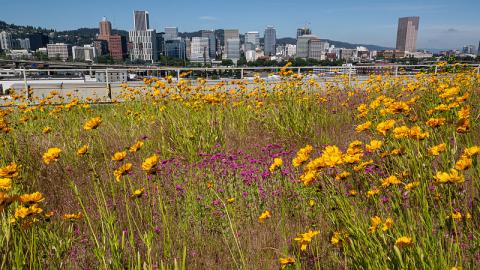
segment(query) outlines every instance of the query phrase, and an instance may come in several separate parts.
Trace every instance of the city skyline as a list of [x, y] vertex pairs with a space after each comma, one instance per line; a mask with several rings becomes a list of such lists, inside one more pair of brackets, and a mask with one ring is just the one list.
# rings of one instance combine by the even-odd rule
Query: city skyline
[[[83, 7], [79, 6], [73, 11], [68, 3], [54, 0], [44, 3], [31, 2], [28, 9], [14, 3], [2, 4], [1, 20], [20, 25], [30, 25], [65, 30], [83, 27], [98, 28], [98, 18], [107, 17], [115, 29], [130, 30], [132, 10], [148, 10], [150, 14], [150, 28], [160, 30], [167, 26], [177, 26], [180, 32], [190, 32], [205, 29], [238, 28], [242, 34], [251, 31], [263, 31], [267, 25], [275, 25], [278, 37], [295, 37], [297, 28], [310, 22], [312, 33], [323, 39], [339, 40], [348, 42], [380, 45], [395, 48], [396, 37], [397, 17], [418, 16], [422, 18], [417, 44], [417, 49], [426, 48], [449, 49], [458, 48], [466, 44], [476, 44], [480, 38], [479, 19], [475, 14], [480, 4], [474, 1], [461, 1], [454, 4], [447, 1], [420, 1], [406, 0], [399, 3], [383, 3], [379, 1], [370, 1], [366, 4], [353, 1], [323, 5], [310, 0], [291, 2], [280, 0], [255, 3], [250, 0], [243, 1], [242, 5], [234, 6], [235, 12], [231, 12], [232, 3], [226, 3], [214, 0], [204, 7], [193, 6], [193, 1], [187, 0], [179, 12], [164, 12], [177, 9], [172, 3], [150, 3], [146, 1], [137, 1], [133, 3], [125, 1], [116, 1], [114, 6], [110, 1], [95, 2], [94, 8], [87, 4], [92, 0], [85, 0], [85, 5], [92, 9], [82, 12]], [[42, 11], [42, 16], [30, 14], [37, 11]], [[250, 2], [256, 7], [252, 10], [247, 7]], [[286, 20], [281, 10], [285, 11], [290, 19]], [[231, 13], [225, 11], [229, 8]], [[302, 9], [305, 5], [309, 8]]]

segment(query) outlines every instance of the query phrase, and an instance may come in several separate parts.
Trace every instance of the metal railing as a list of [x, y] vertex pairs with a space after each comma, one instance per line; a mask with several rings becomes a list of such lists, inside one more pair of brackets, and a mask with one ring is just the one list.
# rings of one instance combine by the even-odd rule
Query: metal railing
[[[200, 67], [194, 68], [152, 67], [139, 68], [133, 67], [131, 68], [107, 68], [103, 69], [87, 68], [79, 69], [75, 68], [49, 69], [0, 69], [0, 83], [3, 89], [0, 94], [9, 88], [8, 85], [23, 85], [22, 89], [27, 89], [34, 84], [40, 89], [42, 84], [51, 89], [52, 85], [59, 84], [59, 88], [63, 88], [63, 84], [74, 83], [78, 88], [89, 87], [106, 87], [111, 95], [112, 84], [126, 82], [138, 81], [144, 78], [159, 77], [164, 78], [168, 76], [177, 81], [181, 79], [192, 80], [199, 78], [204, 78], [211, 82], [234, 80], [247, 80], [259, 76], [274, 81], [278, 79], [274, 74], [278, 73], [282, 67]], [[384, 65], [378, 66], [364, 65], [362, 66], [319, 66], [297, 67], [286, 67], [286, 69], [296, 73], [310, 76], [318, 80], [328, 81], [342, 75], [348, 75], [349, 84], [355, 78], [373, 75], [388, 74], [396, 76], [411, 76], [423, 72], [436, 74], [440, 71], [438, 65]], [[466, 64], [446, 65], [441, 68], [459, 69], [464, 68], [474, 69], [480, 75], [480, 65]], [[2, 81], [2, 74], [7, 80]], [[10, 84], [4, 83], [10, 81]]]

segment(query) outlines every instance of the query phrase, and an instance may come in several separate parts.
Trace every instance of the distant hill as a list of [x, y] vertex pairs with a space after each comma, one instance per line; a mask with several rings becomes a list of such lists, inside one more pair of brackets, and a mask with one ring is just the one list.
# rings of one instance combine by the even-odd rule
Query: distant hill
[[[9, 24], [3, 21], [0, 21], [0, 31], [6, 31], [12, 33], [14, 38], [24, 38], [33, 33], [48, 33], [52, 42], [63, 42], [63, 43], [80, 45], [89, 44], [95, 39], [99, 32], [99, 28], [81, 28], [73, 30], [60, 31], [56, 31], [53, 29], [49, 29], [31, 26], [21, 26], [13, 24]], [[364, 44], [357, 44], [326, 39], [321, 39], [329, 42], [331, 45], [335, 45], [335, 47], [352, 49], [362, 45], [370, 50], [381, 50], [392, 49], [390, 48], [376, 45]], [[194, 32], [187, 32], [179, 33], [179, 36], [184, 38], [201, 37], [201, 31], [196, 31]], [[282, 45], [287, 44], [296, 44], [296, 39], [289, 37], [277, 39], [277, 43]], [[112, 29], [113, 34], [117, 34], [125, 36], [128, 36], [128, 31], [122, 30]], [[223, 29], [215, 30], [216, 36], [223, 36]], [[244, 40], [244, 35], [240, 33], [240, 39], [242, 43]], [[261, 42], [263, 42], [263, 38], [261, 38]], [[161, 33], [161, 30], [157, 31]]]
[[[6, 31], [11, 33], [14, 38], [24, 38], [31, 34], [36, 33], [45, 33], [49, 35], [51, 42], [61, 42], [69, 44], [83, 45], [92, 43], [92, 42], [96, 37], [99, 33], [99, 28], [82, 28], [74, 30], [60, 31], [56, 31], [53, 29], [48, 29], [39, 27], [27, 26], [21, 26], [13, 24], [9, 24], [3, 21], [0, 21], [0, 31]], [[112, 33], [127, 36], [129, 32], [122, 30], [112, 29]]]
[[[330, 43], [330, 45], [334, 45], [335, 47], [340, 48], [355, 49], [356, 47], [361, 46], [365, 47], [372, 51], [374, 50], [378, 51], [383, 50], [393, 49], [392, 48], [380, 46], [379, 45], [363, 44], [359, 44], [351, 43], [340, 41], [336, 41], [328, 39], [322, 39], [320, 40], [326, 41]], [[289, 44], [296, 44], [296, 39], [294, 38], [287, 37], [285, 38], [281, 38], [277, 40], [277, 43], [282, 45]]]

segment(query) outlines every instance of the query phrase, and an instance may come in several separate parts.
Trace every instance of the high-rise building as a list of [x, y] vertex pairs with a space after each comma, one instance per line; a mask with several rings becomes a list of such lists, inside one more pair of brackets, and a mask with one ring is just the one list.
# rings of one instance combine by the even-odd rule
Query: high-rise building
[[321, 40], [317, 38], [313, 38], [308, 41], [308, 58], [316, 60], [322, 60], [322, 57], [324, 52], [323, 48], [323, 44]]
[[99, 35], [98, 39], [104, 40], [108, 39], [109, 36], [111, 36], [111, 28], [112, 30], [111, 23], [105, 18], [107, 17], [103, 17], [101, 22], [99, 24]]
[[472, 55], [476, 53], [475, 46], [473, 45], [464, 45], [462, 49], [462, 53], [467, 54], [472, 54]]
[[[100, 33], [97, 40], [103, 40], [107, 42], [108, 47], [108, 51], [112, 59], [116, 61], [121, 61], [125, 59], [127, 54], [127, 41], [125, 37], [120, 35], [112, 35], [111, 24], [104, 16], [102, 20], [99, 24]], [[100, 55], [104, 55], [101, 52]], [[147, 20], [148, 18], [148, 12], [147, 15]], [[148, 21], [146, 22], [148, 25]], [[141, 18], [141, 16], [138, 17]]]
[[3, 32], [0, 32], [0, 49], [6, 50], [10, 50], [13, 49], [13, 43], [11, 34], [5, 31], [1, 31]]
[[129, 32], [129, 40], [132, 44], [132, 48], [131, 52], [130, 57], [132, 61], [138, 60], [152, 62], [158, 60], [158, 54], [157, 37], [155, 29], [149, 29], [149, 13], [145, 11], [134, 11], [134, 30]]
[[103, 56], [109, 54], [108, 47], [108, 42], [104, 40], [94, 40], [92, 46], [96, 49], [97, 55], [98, 56]]
[[134, 31], [146, 31], [150, 29], [149, 20], [149, 13], [146, 11], [134, 11]]
[[240, 43], [239, 30], [237, 29], [224, 29], [223, 34], [224, 32], [224, 43], [225, 41], [224, 52], [222, 58], [225, 59], [229, 59], [235, 61], [240, 59]]
[[318, 37], [317, 37], [313, 35], [303, 35], [298, 37], [297, 42], [296, 50], [297, 52], [297, 57], [302, 58], [309, 58], [309, 46], [310, 40], [318, 40]]
[[250, 31], [245, 34], [245, 51], [253, 50], [254, 51], [261, 46], [259, 41], [260, 39], [259, 35], [259, 32], [255, 31]]
[[397, 38], [396, 45], [396, 49], [400, 51], [412, 52], [416, 52], [416, 43], [419, 26], [420, 17], [416, 16], [414, 17], [405, 17], [399, 18], [398, 23]]
[[284, 56], [287, 57], [294, 57], [296, 55], [297, 47], [296, 45], [288, 44], [286, 44], [284, 51]]
[[33, 51], [35, 51], [39, 49], [40, 48], [42, 48], [46, 47], [49, 41], [49, 36], [43, 33], [35, 33], [30, 35], [29, 34], [30, 45], [30, 49]]
[[310, 28], [306, 26], [302, 28], [298, 28], [297, 31], [297, 40], [300, 36], [307, 35], [311, 35], [312, 33]]
[[237, 39], [233, 38], [228, 38], [230, 39], [226, 39], [226, 43], [225, 47], [226, 49], [225, 53], [226, 52], [223, 56], [224, 59], [228, 59], [233, 61], [234, 62], [238, 61], [240, 58], [240, 40], [238, 37]]
[[16, 39], [18, 40], [18, 44], [20, 49], [28, 50], [32, 49], [30, 47], [30, 42], [29, 38], [26, 38], [22, 39]]
[[480, 56], [480, 40], [479, 42], [477, 54], [477, 56]]
[[191, 49], [190, 60], [194, 62], [206, 62], [210, 60], [209, 42], [209, 38], [207, 37], [193, 37], [191, 41]]
[[71, 45], [66, 44], [62, 43], [58, 43], [54, 44], [47, 44], [47, 50], [48, 58], [51, 59], [58, 59], [64, 61], [68, 60], [72, 55]]
[[209, 42], [209, 55], [210, 59], [215, 59], [216, 57], [216, 53], [217, 49], [216, 46], [217, 42], [215, 34], [216, 33], [212, 30], [202, 30], [202, 37], [208, 38]]
[[173, 58], [176, 58], [184, 60], [186, 59], [186, 45], [184, 41], [180, 38], [176, 38], [178, 39], [170, 40], [165, 40], [165, 56]]
[[112, 59], [116, 61], [122, 61], [126, 58], [127, 54], [127, 40], [125, 36], [117, 35], [110, 35], [108, 39], [108, 50]]
[[72, 56], [73, 60], [84, 61], [94, 61], [97, 56], [96, 50], [94, 46], [88, 45], [84, 45], [83, 47], [81, 46], [73, 46], [72, 49]]
[[164, 37], [165, 41], [169, 40], [173, 40], [178, 38], [178, 28], [176, 27], [165, 27], [164, 30], [165, 32]]
[[276, 54], [276, 30], [273, 26], [269, 26], [265, 29], [264, 36], [264, 52], [266, 56], [272, 56]]

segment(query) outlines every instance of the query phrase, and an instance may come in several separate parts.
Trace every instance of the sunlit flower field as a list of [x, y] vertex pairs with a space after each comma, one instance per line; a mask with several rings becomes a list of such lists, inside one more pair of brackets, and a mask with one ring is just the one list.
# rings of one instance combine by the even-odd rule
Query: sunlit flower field
[[439, 64], [437, 75], [428, 70], [413, 76], [373, 75], [362, 81], [342, 76], [325, 84], [295, 73], [286, 66], [279, 71], [281, 81], [270, 83], [258, 77], [253, 81], [220, 82], [213, 85], [202, 79], [175, 81], [172, 77], [144, 79], [145, 87], [133, 88], [123, 84], [123, 94], [110, 104], [100, 104], [94, 96], [82, 101], [73, 94], [62, 95], [54, 90], [44, 99], [26, 99], [26, 93], [14, 93], [12, 102], [0, 110], [0, 269], [476, 269], [480, 264], [480, 118], [480, 75], [470, 67]]

